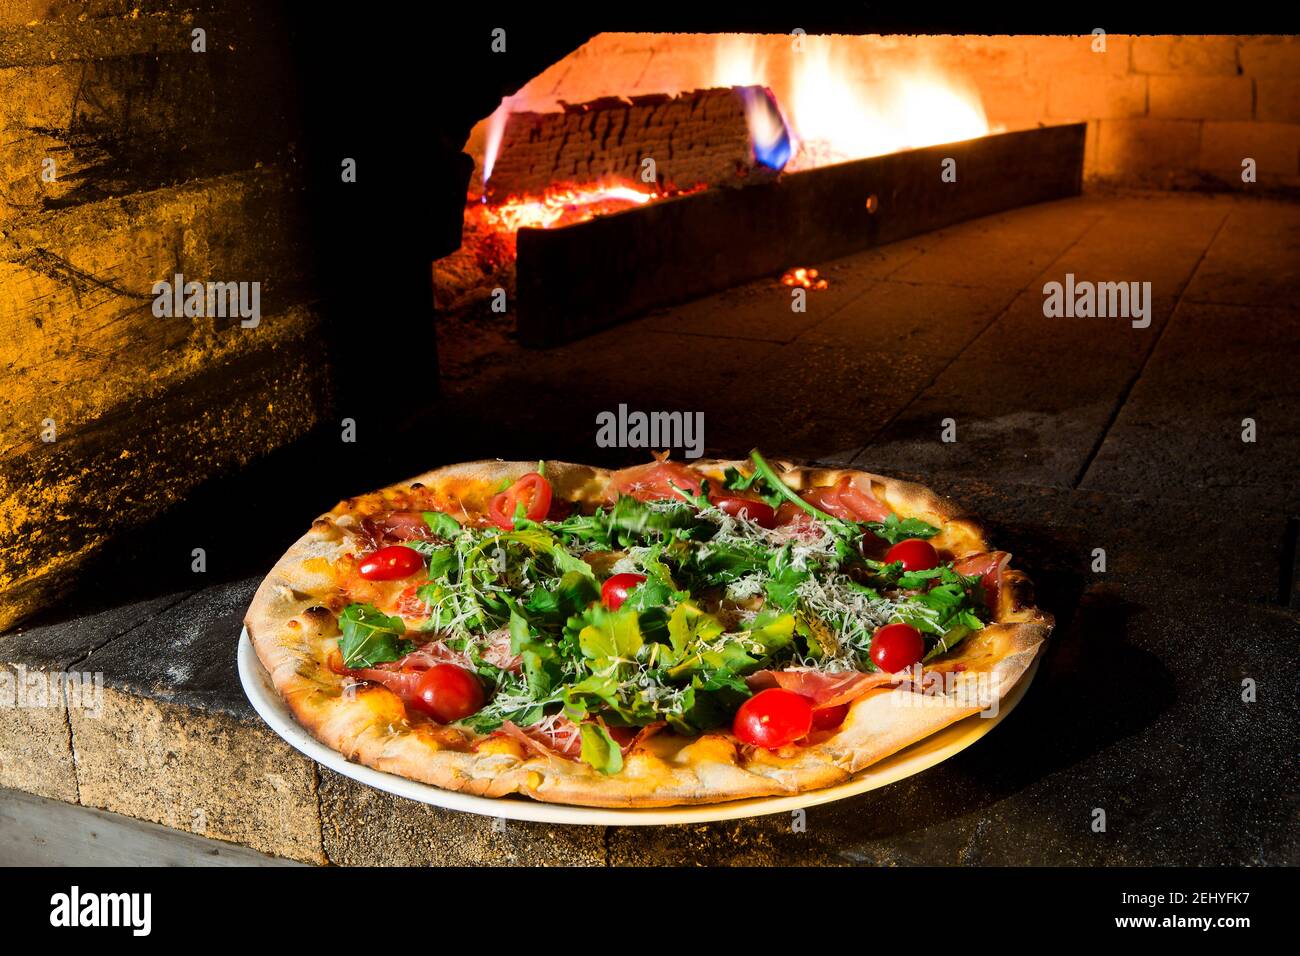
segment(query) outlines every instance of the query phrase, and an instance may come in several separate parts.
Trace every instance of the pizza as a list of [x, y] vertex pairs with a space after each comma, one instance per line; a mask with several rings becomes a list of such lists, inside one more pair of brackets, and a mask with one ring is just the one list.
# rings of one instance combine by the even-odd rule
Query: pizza
[[444, 467], [401, 484], [343, 501], [312, 524], [261, 583], [246, 617], [247, 632], [276, 689], [300, 723], [319, 740], [356, 763], [468, 794], [606, 807], [651, 807], [799, 793], [832, 785], [962, 718], [991, 713], [1028, 668], [1051, 630], [1052, 618], [1034, 606], [1029, 581], [952, 502], [916, 484], [855, 470], [795, 466], [754, 452], [748, 460], [677, 462], [664, 457], [617, 472], [572, 463], [480, 461]]

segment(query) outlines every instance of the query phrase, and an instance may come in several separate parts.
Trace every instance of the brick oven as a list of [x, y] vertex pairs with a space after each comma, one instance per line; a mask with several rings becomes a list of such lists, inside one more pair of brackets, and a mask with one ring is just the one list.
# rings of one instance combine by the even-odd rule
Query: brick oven
[[[929, 25], [872, 9], [793, 25], [758, 13], [612, 12], [577, 22], [523, 21], [507, 11], [413, 10], [337, 19], [259, 0], [0, 0], [0, 674], [87, 672], [102, 677], [102, 711], [92, 718], [58, 697], [39, 709], [0, 706], [0, 822], [26, 814], [32, 836], [0, 842], [0, 860], [109, 852], [90, 845], [59, 849], [65, 812], [90, 812], [133, 853], [156, 838], [187, 862], [218, 852], [254, 862], [377, 864], [790, 862], [1120, 864], [1294, 862], [1286, 775], [1297, 722], [1275, 677], [1295, 664], [1299, 431], [1293, 361], [1300, 326], [1300, 41], [1276, 28], [1221, 33], [1169, 27], [981, 23], [973, 12]], [[511, 826], [408, 802], [314, 765], [257, 720], [233, 675], [239, 621], [261, 576], [306, 522], [341, 498], [454, 460], [555, 458], [623, 466], [646, 452], [596, 442], [596, 416], [631, 407], [699, 415], [705, 454], [734, 458], [750, 449], [921, 480], [983, 515], [1033, 575], [1060, 628], [1018, 730], [930, 773], [953, 799], [934, 802], [919, 783], [822, 814], [806, 843], [769, 817], [723, 832]], [[1125, 315], [1076, 311], [1076, 288], [1133, 287]], [[1113, 807], [1114, 831], [1093, 840], [1082, 805]], [[1258, 679], [1261, 703], [1235, 707], [1244, 679]]]
[[[1290, 45], [1279, 37], [1159, 36], [808, 36], [794, 35], [600, 34], [529, 81], [474, 127], [466, 147], [476, 160], [462, 249], [435, 265], [435, 296], [452, 311], [501, 291], [513, 299], [521, 340], [534, 345], [555, 344], [639, 311], [679, 302], [808, 260], [821, 260], [1002, 208], [1069, 195], [1085, 179], [1091, 186], [1220, 189], [1287, 194], [1298, 188], [1293, 81], [1278, 67]], [[845, 164], [880, 155], [897, 160], [849, 168]], [[934, 171], [945, 162], [951, 175], [938, 182]], [[835, 166], [838, 177], [805, 173]], [[931, 155], [908, 155], [934, 145]]]

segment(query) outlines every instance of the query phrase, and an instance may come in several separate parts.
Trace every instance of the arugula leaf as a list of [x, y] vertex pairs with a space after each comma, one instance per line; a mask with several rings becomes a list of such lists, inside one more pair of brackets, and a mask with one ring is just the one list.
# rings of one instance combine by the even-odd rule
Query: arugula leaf
[[633, 659], [644, 644], [636, 611], [630, 608], [611, 611], [597, 605], [588, 613], [589, 623], [579, 632], [578, 641], [582, 654], [587, 658], [598, 661], [618, 658]]
[[618, 536], [619, 543], [627, 543], [649, 536], [665, 536], [699, 527], [702, 523], [694, 509], [684, 503], [666, 508], [657, 508], [629, 496], [620, 496], [609, 516], [610, 529], [614, 532], [622, 532]]
[[461, 525], [450, 515], [442, 512], [426, 511], [421, 514], [426, 524], [437, 537], [448, 540], [457, 536], [461, 531]]
[[942, 636], [939, 639], [923, 657], [923, 662], [927, 662], [947, 652], [952, 649], [975, 630], [965, 624], [960, 623]]
[[698, 510], [705, 510], [714, 506], [709, 499], [710, 484], [708, 479], [702, 479], [701, 484], [701, 492], [695, 493], [686, 488], [681, 487], [671, 480], [668, 481], [670, 489], [682, 500], [694, 506]]
[[459, 567], [459, 557], [454, 547], [443, 547], [429, 551], [426, 555], [428, 567], [428, 576], [431, 581], [449, 578], [452, 569]]
[[598, 721], [586, 721], [580, 724], [581, 742], [581, 760], [606, 775], [618, 773], [623, 768], [623, 759], [620, 746], [615, 742], [603, 724]]
[[866, 529], [892, 546], [903, 540], [912, 538], [925, 539], [938, 535], [940, 529], [917, 518], [900, 519], [896, 514], [890, 513], [884, 522], [869, 522], [865, 524]]
[[566, 571], [552, 587], [537, 586], [521, 604], [531, 622], [554, 625], [561, 625], [570, 617], [584, 610], [599, 597], [599, 589], [592, 576], [578, 571]]
[[534, 639], [527, 621], [513, 610], [510, 619], [511, 651], [522, 658], [522, 668], [529, 694], [535, 699], [545, 699], [562, 681], [563, 674], [557, 650], [549, 642]]
[[664, 714], [664, 718], [674, 730], [690, 736], [721, 726], [728, 725], [738, 706], [751, 696], [747, 688], [739, 689], [720, 687], [714, 690], [706, 689], [703, 682], [696, 676], [682, 694], [676, 710]]
[[762, 474], [756, 471], [746, 476], [734, 467], [728, 467], [724, 473], [724, 486], [731, 490], [752, 492], [756, 494], [766, 503], [774, 509], [779, 506], [784, 497], [781, 493], [768, 487]]
[[758, 543], [741, 541], [721, 541], [711, 540], [692, 550], [685, 562], [683, 569], [690, 580], [691, 589], [697, 591], [710, 586], [725, 584], [766, 568], [770, 558], [770, 551]]
[[724, 632], [724, 627], [716, 618], [700, 610], [691, 603], [683, 601], [676, 606], [669, 617], [667, 628], [672, 648], [680, 654], [685, 653], [690, 645], [697, 642], [714, 640]]
[[351, 604], [340, 615], [339, 624], [342, 635], [339, 646], [345, 668], [365, 668], [381, 663], [397, 660], [411, 652], [413, 645], [401, 637], [406, 631], [401, 617], [385, 615], [371, 604]]
[[604, 550], [612, 548], [610, 516], [606, 509], [601, 508], [591, 515], [574, 514], [560, 521], [545, 521], [545, 526], [554, 533], [560, 536], [566, 543], [579, 542]]
[[765, 609], [756, 616], [747, 633], [748, 639], [760, 645], [764, 654], [769, 655], [788, 646], [792, 642], [796, 624], [794, 615], [787, 613], [778, 614], [775, 610]]
[[798, 601], [797, 588], [812, 576], [811, 571], [798, 569], [791, 564], [791, 546], [787, 544], [771, 558], [768, 564], [768, 578], [762, 583], [769, 602], [782, 610], [788, 611], [793, 610]]

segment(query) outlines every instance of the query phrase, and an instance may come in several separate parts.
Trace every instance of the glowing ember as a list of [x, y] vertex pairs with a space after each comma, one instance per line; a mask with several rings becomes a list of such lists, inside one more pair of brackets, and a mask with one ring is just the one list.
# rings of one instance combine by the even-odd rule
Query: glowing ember
[[601, 213], [613, 212], [636, 205], [642, 205], [658, 197], [657, 193], [640, 191], [629, 186], [617, 185], [604, 185], [582, 186], [562, 185], [548, 188], [540, 195], [512, 196], [499, 203], [482, 204], [482, 217], [486, 224], [499, 231], [514, 233], [523, 228], [551, 228], [588, 220]]
[[787, 287], [801, 287], [807, 289], [824, 289], [828, 287], [827, 280], [819, 277], [819, 270], [800, 267], [786, 271], [780, 281]]
[[465, 211], [465, 246], [474, 246], [478, 259], [494, 266], [514, 260], [516, 232], [523, 228], [557, 228], [589, 220], [597, 216], [616, 212], [671, 196], [689, 194], [706, 188], [703, 183], [686, 190], [668, 188], [655, 192], [648, 192], [623, 183], [605, 183], [585, 186], [565, 184], [550, 187], [540, 194], [511, 196], [499, 202], [489, 202], [485, 196], [469, 198]]

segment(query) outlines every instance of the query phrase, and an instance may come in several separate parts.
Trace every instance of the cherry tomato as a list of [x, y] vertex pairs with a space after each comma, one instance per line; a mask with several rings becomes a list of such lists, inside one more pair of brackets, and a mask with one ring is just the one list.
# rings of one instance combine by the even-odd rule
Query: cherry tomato
[[739, 496], [714, 496], [709, 499], [721, 511], [733, 517], [738, 517], [743, 514], [747, 519], [755, 522], [762, 528], [775, 528], [777, 522], [776, 511], [763, 501]]
[[646, 575], [627, 572], [613, 575], [604, 582], [601, 589], [601, 599], [603, 604], [611, 610], [618, 610], [626, 600], [631, 591], [646, 580]]
[[837, 705], [814, 709], [812, 717], [812, 725], [815, 730], [831, 730], [840, 726], [847, 716], [850, 704], [845, 703]]
[[901, 560], [905, 571], [919, 571], [932, 569], [940, 565], [939, 557], [934, 547], [923, 539], [911, 538], [899, 542], [891, 547], [886, 554], [885, 559], [886, 564]]
[[813, 709], [809, 698], [795, 692], [777, 688], [771, 688], [760, 692], [740, 706], [733, 723], [733, 734], [744, 743], [768, 749], [776, 749], [805, 737], [812, 727]]
[[919, 662], [924, 655], [924, 643], [920, 632], [914, 627], [901, 622], [888, 624], [878, 629], [873, 636], [870, 647], [870, 658], [881, 670], [890, 673], [897, 673]]
[[522, 476], [503, 492], [493, 497], [489, 503], [489, 514], [495, 524], [505, 530], [514, 530], [514, 516], [517, 504], [523, 501], [525, 506], [524, 516], [533, 521], [540, 521], [546, 518], [551, 505], [552, 489], [548, 481], [538, 472], [531, 472]]
[[478, 711], [484, 704], [484, 693], [479, 680], [466, 669], [450, 663], [440, 663], [425, 671], [415, 686], [414, 692], [408, 701], [410, 705], [428, 714], [440, 723], [450, 723], [467, 717]]
[[363, 558], [358, 567], [359, 574], [367, 580], [380, 581], [397, 580], [411, 575], [423, 567], [423, 556], [413, 549], [402, 545], [393, 545], [373, 552]]

